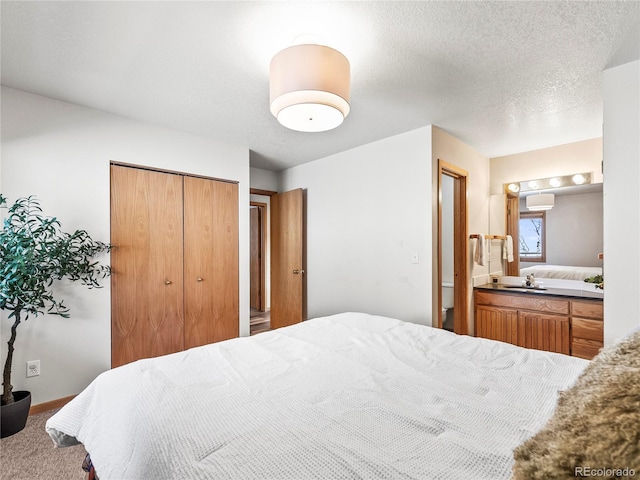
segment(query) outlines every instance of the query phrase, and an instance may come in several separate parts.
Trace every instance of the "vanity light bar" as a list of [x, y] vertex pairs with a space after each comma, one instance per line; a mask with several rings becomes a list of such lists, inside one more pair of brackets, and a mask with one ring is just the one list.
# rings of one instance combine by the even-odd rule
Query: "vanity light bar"
[[592, 173], [587, 172], [568, 175], [551, 177], [547, 178], [506, 183], [504, 185], [504, 191], [512, 193], [521, 192], [540, 191], [555, 188], [588, 184], [592, 183]]

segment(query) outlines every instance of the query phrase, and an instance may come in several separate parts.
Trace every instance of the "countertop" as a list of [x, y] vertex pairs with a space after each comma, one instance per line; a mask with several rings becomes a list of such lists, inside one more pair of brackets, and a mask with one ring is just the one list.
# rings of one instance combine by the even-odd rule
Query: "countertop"
[[545, 287], [545, 290], [534, 289], [512, 285], [487, 283], [487, 284], [476, 286], [475, 289], [515, 294], [532, 295], [552, 296], [559, 297], [604, 300], [604, 294], [602, 290], [596, 290], [595, 284], [587, 284], [586, 290], [569, 289], [550, 287]]

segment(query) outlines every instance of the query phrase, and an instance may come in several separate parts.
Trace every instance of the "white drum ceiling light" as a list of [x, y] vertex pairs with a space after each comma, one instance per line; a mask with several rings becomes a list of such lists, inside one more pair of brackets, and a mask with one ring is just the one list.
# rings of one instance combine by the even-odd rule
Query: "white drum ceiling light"
[[526, 206], [528, 210], [535, 211], [548, 210], [553, 208], [555, 199], [554, 194], [534, 194], [526, 197]]
[[350, 96], [350, 64], [346, 57], [335, 49], [323, 45], [307, 43], [292, 46], [284, 49], [273, 57], [270, 67], [270, 111], [284, 127], [305, 132], [321, 132], [335, 128], [341, 124], [350, 111], [349, 100]]

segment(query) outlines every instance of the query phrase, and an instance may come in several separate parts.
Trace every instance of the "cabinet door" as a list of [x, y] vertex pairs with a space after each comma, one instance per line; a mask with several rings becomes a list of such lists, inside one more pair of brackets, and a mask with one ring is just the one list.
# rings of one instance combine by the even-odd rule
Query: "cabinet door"
[[572, 343], [572, 349], [571, 353], [573, 357], [574, 356], [589, 360], [593, 359], [599, 352], [603, 346], [602, 342], [579, 338], [574, 337]]
[[587, 359], [591, 359], [598, 354], [603, 345], [604, 336], [603, 313], [603, 302], [590, 300], [574, 300], [571, 302], [572, 324], [572, 338], [571, 355]]
[[484, 306], [477, 306], [475, 312], [475, 333], [476, 337], [486, 338], [505, 342], [513, 344], [517, 344], [517, 324], [518, 314], [517, 310]]
[[139, 359], [173, 353], [183, 349], [183, 295], [182, 176], [121, 166], [111, 165], [111, 250], [112, 352], [112, 366], [116, 367]]
[[529, 348], [561, 353], [569, 355], [570, 351], [569, 318], [563, 316], [520, 311], [518, 318], [518, 345]]
[[573, 317], [572, 322], [573, 331], [572, 332], [574, 339], [580, 338], [599, 342], [601, 347], [604, 339], [603, 334], [603, 322], [600, 320], [585, 319], [576, 317]]
[[184, 299], [185, 327], [184, 332], [185, 348], [190, 348], [239, 336], [238, 217], [238, 184], [193, 177], [184, 177]]

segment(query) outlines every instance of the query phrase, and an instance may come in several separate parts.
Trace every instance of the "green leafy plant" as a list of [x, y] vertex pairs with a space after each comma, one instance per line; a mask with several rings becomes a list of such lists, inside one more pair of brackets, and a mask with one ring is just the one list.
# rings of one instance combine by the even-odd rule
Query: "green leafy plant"
[[603, 275], [594, 275], [596, 276], [589, 277], [585, 279], [584, 278], [584, 282], [590, 283], [594, 283], [596, 289], [603, 289], [604, 287], [604, 280]]
[[13, 206], [7, 207], [6, 198], [0, 194], [0, 208], [8, 208], [0, 235], [0, 309], [9, 311], [9, 319], [13, 319], [6, 362], [4, 366], [2, 404], [13, 403], [11, 376], [16, 330], [21, 321], [26, 321], [30, 315], [36, 316], [46, 313], [69, 318], [69, 310], [62, 301], [55, 297], [54, 282], [65, 278], [72, 281], [79, 281], [90, 288], [97, 288], [101, 286], [99, 281], [110, 274], [110, 267], [93, 260], [97, 254], [109, 251], [110, 245], [92, 239], [85, 230], [78, 230], [71, 234], [62, 231], [60, 223], [55, 217], [44, 216], [38, 200], [32, 196], [17, 199]]

